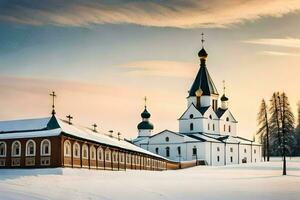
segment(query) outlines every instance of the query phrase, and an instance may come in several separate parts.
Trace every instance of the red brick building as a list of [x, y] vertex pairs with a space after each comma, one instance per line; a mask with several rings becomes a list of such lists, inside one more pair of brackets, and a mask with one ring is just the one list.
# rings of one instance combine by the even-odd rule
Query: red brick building
[[85, 127], [78, 126], [59, 119], [53, 114], [52, 117], [44, 118], [20, 120], [4, 121], [0, 121], [0, 168], [32, 168], [55, 167], [67, 167], [97, 169], [118, 170], [134, 169], [141, 170], [164, 170], [168, 168], [168, 162], [171, 169], [175, 165], [164, 158], [136, 146], [126, 141], [108, 136]]

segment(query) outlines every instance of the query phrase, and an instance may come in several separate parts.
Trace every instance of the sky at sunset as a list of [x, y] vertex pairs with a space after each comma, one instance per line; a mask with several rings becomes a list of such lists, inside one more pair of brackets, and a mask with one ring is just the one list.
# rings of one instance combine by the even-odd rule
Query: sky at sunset
[[58, 95], [56, 106], [58, 116], [62, 118], [69, 114], [74, 115], [74, 122], [88, 126], [96, 122], [102, 131], [112, 130], [122, 133], [124, 137], [133, 138], [137, 135], [136, 125], [140, 122], [140, 114], [143, 109], [143, 97], [148, 96], [148, 109], [152, 115], [151, 120], [155, 128], [154, 133], [167, 129], [178, 131], [178, 119], [185, 110], [187, 93], [199, 68], [199, 59], [197, 54], [201, 47], [201, 32], [205, 34], [205, 48], [208, 54], [207, 68], [220, 94], [222, 94], [222, 80], [226, 81], [226, 93], [229, 98], [229, 108], [238, 121], [238, 135], [251, 138], [256, 131], [256, 115], [262, 98], [269, 100], [274, 91], [285, 91], [295, 114], [300, 96], [299, 88], [300, 80], [300, 0], [198, 0], [175, 0], [171, 1], [143, 0], [106, 0], [102, 1], [88, 0], [61, 1], [61, 0], [30, 1], [0, 0], [0, 109], [0, 120], [49, 116], [51, 112], [51, 100], [49, 93], [54, 89]]

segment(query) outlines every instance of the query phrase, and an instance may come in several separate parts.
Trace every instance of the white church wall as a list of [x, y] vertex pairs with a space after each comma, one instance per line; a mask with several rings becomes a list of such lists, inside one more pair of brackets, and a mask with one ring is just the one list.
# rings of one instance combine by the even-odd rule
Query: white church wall
[[212, 143], [212, 150], [211, 148], [212, 154], [212, 165], [216, 166], [220, 166], [224, 165], [225, 162], [224, 157], [225, 147], [224, 143]]
[[253, 145], [252, 148], [252, 162], [260, 162], [261, 160], [261, 155], [262, 157], [261, 150], [261, 146], [255, 145]]
[[239, 154], [240, 156], [240, 163], [245, 163], [246, 160], [246, 163], [250, 163], [251, 161], [251, 145], [248, 145], [240, 144], [240, 148], [239, 146], [240, 150]]
[[195, 106], [197, 102], [196, 101], [196, 97], [190, 96], [192, 97], [188, 97], [187, 100], [187, 107], [188, 107], [193, 103]]
[[[186, 156], [187, 160], [205, 160], [206, 151], [205, 146], [205, 142], [197, 142], [193, 143], [187, 143]], [[195, 155], [193, 152], [193, 150], [196, 147], [197, 150]]]
[[141, 136], [151, 136], [151, 133], [152, 131], [148, 129], [143, 129], [139, 130], [139, 131], [138, 135]]
[[211, 96], [204, 96], [204, 95], [200, 97], [201, 106], [204, 107], [210, 106], [212, 102], [211, 103], [212, 99], [211, 101]]
[[[201, 132], [203, 129], [203, 118], [192, 118], [194, 119], [179, 120], [179, 132], [182, 133], [192, 133]], [[193, 124], [193, 130], [190, 129], [191, 124]]]
[[226, 165], [237, 164], [238, 164], [238, 144], [226, 144]]

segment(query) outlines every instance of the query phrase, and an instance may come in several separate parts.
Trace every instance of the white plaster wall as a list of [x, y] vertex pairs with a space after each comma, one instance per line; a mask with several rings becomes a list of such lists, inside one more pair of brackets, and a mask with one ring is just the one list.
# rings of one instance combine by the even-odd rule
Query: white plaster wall
[[212, 101], [211, 96], [202, 96], [200, 97], [201, 105], [202, 107], [206, 107], [211, 105], [212, 102], [210, 101]]
[[138, 130], [138, 135], [141, 136], [151, 136], [152, 131], [150, 130]]
[[[179, 132], [182, 133], [192, 133], [201, 132], [203, 129], [203, 118], [192, 118], [194, 119], [179, 120]], [[190, 123], [193, 123], [194, 124], [194, 128], [193, 131], [190, 131]]]
[[[238, 164], [238, 145], [236, 144], [226, 144], [226, 165], [237, 164]], [[233, 158], [232, 163], [231, 161], [231, 157]], [[231, 147], [233, 151], [232, 153], [231, 151]]]

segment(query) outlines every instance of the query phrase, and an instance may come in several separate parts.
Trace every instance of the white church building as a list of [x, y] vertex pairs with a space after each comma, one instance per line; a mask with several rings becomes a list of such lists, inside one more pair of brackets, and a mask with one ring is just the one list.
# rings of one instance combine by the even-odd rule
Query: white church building
[[[138, 137], [132, 141], [134, 144], [151, 152], [175, 161], [187, 161], [196, 160], [198, 164], [213, 165], [211, 166], [257, 162], [261, 161], [261, 156], [262, 152], [260, 144], [248, 139], [237, 136], [237, 121], [228, 107], [228, 99], [225, 94], [225, 88], [221, 99], [217, 90], [209, 74], [206, 64], [207, 57], [208, 55], [203, 47], [198, 54], [200, 61], [200, 68], [190, 89], [187, 99], [187, 108], [179, 119], [179, 132], [174, 132], [169, 130], [165, 130], [156, 134], [152, 134], [154, 126], [149, 121], [150, 115], [146, 106], [141, 116], [143, 121], [138, 124]], [[219, 99], [221, 104], [219, 108]]]

